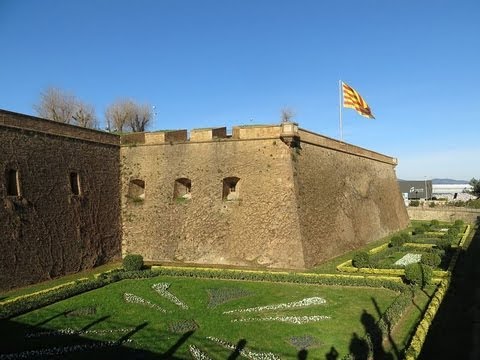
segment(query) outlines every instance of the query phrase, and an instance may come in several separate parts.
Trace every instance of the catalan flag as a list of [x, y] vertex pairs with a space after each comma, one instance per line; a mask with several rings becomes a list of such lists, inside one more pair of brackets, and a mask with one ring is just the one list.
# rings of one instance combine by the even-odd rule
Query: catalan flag
[[365, 117], [369, 118], [374, 119], [374, 117], [371, 110], [366, 102], [358, 92], [348, 85], [342, 81], [343, 97], [343, 107], [355, 109], [359, 114]]

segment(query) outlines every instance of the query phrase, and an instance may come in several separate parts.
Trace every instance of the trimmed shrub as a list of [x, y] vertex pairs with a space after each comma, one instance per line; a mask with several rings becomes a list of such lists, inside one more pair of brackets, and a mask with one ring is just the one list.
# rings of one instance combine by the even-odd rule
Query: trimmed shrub
[[439, 220], [431, 220], [430, 225], [432, 227], [438, 227], [440, 224]]
[[393, 235], [390, 240], [390, 244], [394, 247], [398, 247], [402, 246], [405, 242], [403, 238], [398, 235]]
[[138, 271], [142, 269], [144, 264], [143, 263], [143, 258], [141, 255], [135, 254], [129, 254], [128, 256], [127, 254], [123, 260], [123, 267], [125, 271]]
[[430, 231], [430, 225], [426, 223], [423, 223], [418, 226], [414, 228], [413, 233], [415, 235], [419, 234], [423, 234], [428, 231]]
[[357, 268], [361, 268], [370, 267], [371, 263], [370, 255], [368, 252], [362, 251], [355, 254], [352, 260], [352, 265]]
[[420, 201], [418, 200], [412, 200], [409, 202], [409, 206], [414, 207], [418, 207], [420, 205]]
[[464, 221], [462, 220], [455, 220], [454, 224], [453, 225], [457, 227], [462, 227], [464, 225]]
[[450, 235], [457, 236], [460, 232], [460, 230], [456, 227], [453, 226], [448, 229], [447, 234], [452, 234]]
[[446, 251], [450, 250], [451, 246], [451, 240], [448, 240], [450, 239], [443, 237], [445, 238], [440, 239], [436, 242], [436, 246], [441, 250]]
[[419, 263], [410, 264], [405, 267], [405, 277], [408, 283], [415, 285], [421, 286], [422, 288], [426, 285], [430, 283], [432, 276], [433, 272], [431, 267], [427, 265]]
[[452, 243], [457, 240], [457, 235], [455, 235], [452, 233], [448, 233], [444, 234], [441, 238], [442, 239], [449, 242], [450, 243]]
[[407, 232], [402, 232], [398, 235], [404, 240], [404, 243], [411, 242], [412, 238], [410, 234]]
[[428, 252], [430, 253], [426, 253], [422, 254], [421, 263], [432, 267], [437, 267], [439, 266], [441, 262], [441, 258], [438, 254], [433, 252]]
[[430, 208], [434, 208], [436, 206], [435, 202], [430, 202], [429, 205]]

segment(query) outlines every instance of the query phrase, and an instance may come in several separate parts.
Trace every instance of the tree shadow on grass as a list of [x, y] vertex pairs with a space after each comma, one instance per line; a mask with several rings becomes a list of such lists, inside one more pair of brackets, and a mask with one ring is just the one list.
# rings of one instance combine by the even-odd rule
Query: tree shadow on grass
[[41, 326], [59, 317], [65, 316], [66, 312], [61, 312], [37, 323], [33, 326]]
[[[362, 339], [355, 331], [352, 335], [349, 347], [350, 355], [357, 360], [366, 360], [370, 359], [381, 360], [393, 360], [394, 356], [390, 353], [386, 352], [383, 346], [383, 340], [382, 333], [374, 317], [365, 310], [364, 309], [360, 317], [360, 321], [364, 327], [365, 335]], [[380, 316], [378, 305], [372, 297], [375, 306]], [[332, 351], [326, 356], [333, 356]]]
[[227, 360], [234, 360], [240, 357], [241, 356], [241, 352], [245, 347], [247, 342], [245, 339], [241, 339], [237, 344], [232, 354], [231, 353]]
[[132, 330], [123, 336], [118, 340], [117, 341], [118, 344], [121, 344], [125, 342], [131, 338], [134, 334], [138, 332], [144, 328], [148, 325], [148, 322], [145, 322], [137, 326]]
[[[391, 334], [393, 329], [393, 327], [391, 323], [387, 320], [387, 337], [391, 347], [392, 348], [396, 358], [399, 359], [400, 357], [400, 352]], [[383, 337], [381, 331], [378, 327], [377, 323], [375, 322], [374, 326], [369, 327], [374, 331], [379, 333], [375, 335], [379, 338], [375, 340], [378, 340], [380, 343], [380, 349], [383, 350], [382, 341], [383, 341]], [[382, 313], [378, 304], [376, 300], [372, 297], [371, 299], [377, 313], [378, 319], [381, 319], [382, 315]], [[375, 343], [374, 345], [374, 351], [375, 349]]]
[[325, 354], [326, 360], [337, 360], [339, 354], [335, 347], [332, 346], [329, 352]]
[[299, 351], [297, 355], [297, 359], [300, 360], [306, 360], [308, 355], [308, 351], [305, 349], [303, 349]]
[[[47, 328], [25, 324], [12, 320], [2, 320], [0, 323], [0, 331], [2, 334], [2, 341], [0, 341], [0, 353], [6, 358], [22, 358], [37, 359], [41, 358], [72, 359], [83, 359], [87, 358], [94, 359], [159, 359], [159, 354], [144, 350], [130, 348], [127, 344], [133, 335], [146, 327], [149, 324], [146, 322], [139, 325], [116, 341], [110, 341], [94, 340], [83, 335], [75, 334], [54, 338], [36, 339], [26, 338], [25, 335], [30, 334], [42, 333], [49, 330]], [[97, 323], [105, 319], [102, 318], [94, 322]]]
[[182, 346], [195, 331], [192, 330], [182, 335], [180, 339], [169, 349], [163, 354], [161, 355], [160, 359], [177, 359], [173, 356], [177, 350]]
[[[380, 360], [393, 360], [393, 355], [386, 352], [383, 346], [383, 340], [382, 333], [374, 317], [365, 310], [364, 309], [361, 318], [361, 322], [364, 327], [366, 335], [371, 340], [369, 345], [370, 349], [373, 353], [373, 359]], [[374, 305], [378, 306], [373, 298]]]
[[97, 324], [106, 320], [110, 318], [110, 315], [106, 316], [104, 316], [88, 324], [79, 331], [86, 331]]

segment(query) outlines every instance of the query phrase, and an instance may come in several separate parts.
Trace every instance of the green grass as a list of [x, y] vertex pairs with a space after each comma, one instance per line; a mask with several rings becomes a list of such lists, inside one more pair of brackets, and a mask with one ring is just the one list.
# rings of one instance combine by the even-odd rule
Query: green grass
[[40, 283], [28, 286], [7, 291], [0, 294], [0, 302], [13, 298], [33, 293], [71, 282], [82, 278], [93, 278], [97, 274], [121, 267], [121, 262], [116, 262], [108, 264], [99, 266], [93, 269], [88, 270], [73, 274], [64, 276], [60, 278], [52, 280], [45, 281]]
[[345, 253], [339, 256], [333, 258], [323, 263], [318, 265], [311, 269], [305, 272], [324, 273], [328, 273], [333, 274], [338, 273], [336, 266], [348, 260], [352, 259], [354, 254], [361, 250], [367, 251], [379, 246], [389, 241], [390, 236], [375, 241], [370, 243], [366, 245], [360, 249], [356, 249]]
[[[245, 342], [246, 349], [258, 352], [272, 352], [284, 359], [294, 359], [299, 357], [298, 350], [290, 342], [291, 338], [313, 338], [314, 345], [307, 350], [309, 359], [323, 359], [333, 349], [339, 353], [338, 360], [350, 352], [353, 336], [362, 338], [366, 335], [368, 318], [374, 323], [397, 295], [390, 290], [370, 288], [326, 286], [244, 281], [195, 279], [163, 276], [155, 278], [136, 280], [124, 280], [96, 290], [85, 293], [0, 323], [0, 331], [7, 335], [0, 345], [0, 353], [8, 353], [83, 344], [90, 341], [116, 341], [125, 336], [130, 339], [119, 348], [128, 353], [110, 349], [67, 354], [69, 358], [142, 357], [184, 359], [192, 358], [188, 352], [188, 345], [194, 344], [214, 359], [232, 358], [232, 350], [226, 350], [205, 337], [213, 336], [234, 344]], [[408, 309], [394, 330], [390, 339], [384, 339], [383, 348], [394, 355], [396, 347], [401, 350], [406, 347], [436, 286], [430, 286], [423, 290], [417, 290], [414, 302]], [[0, 295], [0, 299], [4, 300], [46, 289], [82, 278], [122, 266], [116, 263], [21, 289], [17, 289]], [[290, 302], [319, 295], [327, 300], [327, 304], [297, 309], [267, 311], [260, 313], [246, 313], [222, 314], [227, 310]], [[232, 319], [255, 318], [270, 316], [307, 316], [311, 315], [329, 315], [331, 319], [299, 325], [276, 322], [231, 322]], [[151, 290], [151, 285], [159, 282], [168, 282], [172, 284], [169, 290], [189, 306], [189, 310], [183, 310]], [[343, 254], [309, 271], [316, 273], [338, 273], [335, 266], [352, 258], [356, 250]], [[149, 307], [125, 302], [122, 295], [127, 292], [135, 294], [168, 310], [167, 315]], [[64, 329], [87, 330], [72, 336], [45, 336], [26, 339], [24, 333]], [[172, 331], [172, 325], [192, 324], [197, 327], [196, 331], [184, 335]], [[389, 236], [364, 246], [363, 250], [369, 250], [389, 241]], [[394, 262], [405, 254], [390, 252], [388, 261]], [[423, 222], [412, 222], [406, 231], [411, 230]], [[124, 330], [124, 332], [96, 333], [91, 331]], [[212, 294], [217, 294], [219, 299], [212, 307]], [[127, 336], [125, 331], [132, 331]]]
[[[423, 313], [427, 307], [431, 297], [436, 289], [436, 285], [428, 285], [424, 290], [417, 289], [415, 293], [414, 304], [410, 306], [394, 330], [393, 335], [394, 343], [401, 349], [406, 348], [411, 337], [415, 331], [417, 326], [423, 315]], [[390, 350], [388, 342], [385, 349]]]
[[[257, 282], [213, 280], [164, 277], [142, 280], [125, 280], [57, 303], [12, 319], [17, 324], [9, 330], [9, 339], [5, 343], [8, 350], [24, 351], [34, 348], [69, 346], [82, 340], [66, 336], [47, 336], [26, 341], [24, 337], [25, 327], [36, 326], [35, 331], [63, 328], [97, 330], [134, 328], [145, 323], [147, 325], [131, 336], [131, 341], [125, 346], [149, 351], [158, 355], [167, 353], [183, 336], [170, 332], [168, 326], [179, 321], [194, 320], [199, 327], [175, 353], [175, 357], [189, 359], [188, 344], [194, 344], [208, 353], [212, 359], [226, 359], [231, 353], [205, 338], [210, 335], [235, 344], [244, 339], [246, 343], [246, 348], [253, 351], [274, 353], [285, 359], [295, 359], [299, 350], [288, 342], [292, 336], [314, 336], [318, 346], [308, 349], [308, 357], [314, 359], [324, 358], [332, 346], [343, 356], [347, 354], [353, 334], [363, 337], [366, 331], [361, 319], [372, 316], [375, 321], [379, 318], [376, 305], [381, 313], [398, 294], [384, 289], [288, 284]], [[223, 311], [296, 301], [315, 296], [326, 298], [327, 304], [295, 309], [277, 310], [254, 313], [223, 314]], [[330, 315], [331, 319], [299, 325], [275, 322], [230, 322], [234, 319], [273, 316], [308, 316], [313, 315]], [[214, 307], [209, 307], [209, 292], [219, 288], [239, 288], [249, 295], [227, 301]], [[170, 291], [189, 306], [189, 310], [183, 310], [151, 290], [151, 285], [159, 282], [171, 282]], [[168, 310], [167, 314], [142, 305], [126, 303], [123, 299], [124, 292], [133, 293]], [[81, 337], [97, 340], [117, 340], [123, 334], [113, 333], [109, 335], [82, 334]], [[94, 306], [97, 312], [93, 315], [77, 316], [64, 316], [70, 311]], [[92, 358], [102, 358], [102, 354], [93, 354]], [[7, 329], [0, 329], [5, 334]]]

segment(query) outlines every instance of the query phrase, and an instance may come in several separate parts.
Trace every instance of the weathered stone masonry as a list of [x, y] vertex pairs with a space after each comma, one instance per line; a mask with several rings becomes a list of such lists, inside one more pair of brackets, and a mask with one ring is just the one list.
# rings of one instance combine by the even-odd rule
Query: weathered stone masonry
[[[146, 134], [141, 138], [136, 135], [123, 138], [122, 155], [122, 211], [123, 237], [122, 252], [127, 253], [140, 253], [148, 260], [156, 261], [286, 268], [305, 268], [384, 236], [407, 225], [408, 217], [399, 192], [394, 169], [396, 163], [395, 159], [299, 129], [292, 122], [276, 126], [234, 127], [232, 137], [217, 134], [211, 129], [193, 130], [188, 141], [186, 131]], [[239, 178], [234, 199], [224, 198], [224, 178]], [[178, 198], [174, 188], [177, 179], [188, 179], [191, 185], [188, 196]], [[144, 185], [144, 193], [139, 200], [128, 195], [133, 181], [141, 180]]]
[[395, 176], [396, 159], [300, 129], [293, 123], [268, 126], [237, 126], [229, 137], [225, 128], [191, 130], [189, 138], [186, 130], [130, 134], [123, 137], [0, 110], [0, 165], [4, 181], [0, 181], [0, 228], [2, 251], [0, 255], [0, 290], [24, 285], [83, 270], [120, 258], [121, 254], [138, 253], [151, 261], [300, 269], [309, 267], [405, 227], [408, 219]]
[[[120, 258], [120, 241], [121, 237], [119, 191], [119, 137], [108, 134], [0, 110], [0, 168], [1, 172], [0, 191], [0, 232], [1, 240], [0, 263], [0, 290], [29, 284], [90, 268]], [[19, 196], [8, 195], [8, 190], [4, 178], [11, 169], [18, 171]], [[75, 195], [72, 182], [78, 180], [79, 194]]]

